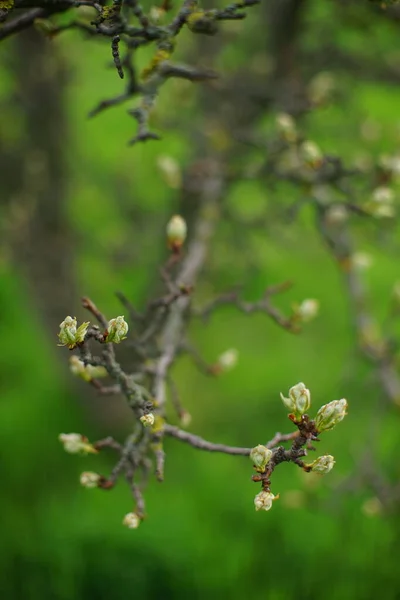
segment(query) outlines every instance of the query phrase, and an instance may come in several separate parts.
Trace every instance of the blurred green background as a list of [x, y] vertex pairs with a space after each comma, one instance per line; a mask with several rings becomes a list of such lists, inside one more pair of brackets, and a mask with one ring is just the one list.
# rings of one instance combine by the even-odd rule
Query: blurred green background
[[[238, 367], [218, 379], [205, 377], [184, 357], [173, 370], [184, 405], [193, 417], [190, 430], [210, 440], [251, 447], [291, 428], [278, 393], [303, 380], [311, 390], [314, 407], [345, 396], [349, 401], [349, 415], [337, 430], [323, 437], [318, 451], [336, 456], [335, 470], [326, 478], [307, 476], [292, 465], [282, 465], [273, 476], [273, 492], [282, 494], [269, 513], [255, 513], [252, 499], [258, 490], [247, 458], [205, 454], [168, 438], [165, 483], [151, 481], [146, 492], [148, 519], [134, 532], [121, 526], [123, 515], [132, 509], [129, 491], [122, 481], [112, 492], [81, 489], [78, 475], [86, 469], [107, 473], [113, 465], [111, 456], [67, 456], [56, 438], [60, 432], [79, 431], [94, 440], [110, 434], [122, 440], [134, 423], [121, 398], [99, 398], [68, 374], [66, 348], [57, 348], [57, 326], [68, 313], [83, 318], [79, 297], [88, 294], [109, 317], [124, 313], [113, 292], [121, 290], [140, 308], [158, 289], [158, 268], [166, 256], [163, 230], [172, 213], [190, 214], [190, 196], [160, 168], [160, 157], [171, 157], [185, 177], [193, 164], [210, 156], [223, 156], [227, 173], [262, 162], [266, 151], [247, 146], [227, 125], [226, 113], [244, 131], [260, 140], [268, 138], [277, 111], [291, 110], [297, 88], [306, 85], [321, 71], [329, 70], [335, 83], [335, 99], [301, 117], [301, 130], [327, 153], [341, 156], [347, 165], [373, 164], [381, 155], [398, 153], [400, 142], [400, 79], [399, 20], [368, 2], [280, 2], [285, 9], [298, 11], [293, 61], [283, 86], [279, 76], [279, 45], [291, 44], [290, 19], [279, 40], [274, 39], [274, 3], [253, 8], [244, 22], [224, 22], [217, 38], [202, 40], [183, 29], [178, 42], [177, 59], [218, 69], [222, 83], [197, 87], [171, 80], [162, 88], [153, 117], [153, 127], [163, 135], [162, 141], [126, 147], [136, 124], [121, 105], [88, 121], [87, 114], [101, 99], [120, 93], [122, 85], [110, 63], [110, 46], [70, 31], [50, 41], [33, 30], [2, 43], [0, 80], [1, 340], [0, 452], [2, 469], [0, 557], [0, 593], [5, 600], [42, 600], [164, 598], [368, 599], [384, 593], [386, 600], [400, 598], [398, 511], [384, 512], [367, 482], [357, 486], [357, 461], [369, 447], [382, 477], [396, 483], [399, 477], [398, 454], [399, 409], [387, 403], [373, 367], [357, 352], [348, 301], [338, 269], [322, 244], [308, 208], [289, 224], [282, 215], [301, 192], [286, 183], [232, 177], [223, 205], [231, 217], [220, 221], [195, 298], [196, 306], [242, 282], [246, 299], [257, 300], [267, 286], [290, 279], [295, 286], [275, 302], [287, 314], [293, 302], [317, 297], [321, 307], [319, 316], [297, 336], [280, 329], [265, 315], [246, 316], [229, 307], [218, 310], [207, 326], [193, 323], [190, 338], [209, 363], [230, 346], [240, 350]], [[398, 229], [393, 222], [379, 229], [355, 218], [352, 223], [358, 250], [369, 253], [374, 261], [365, 275], [371, 308], [379, 320], [386, 319], [393, 284], [399, 276]], [[144, 68], [155, 49], [145, 48], [136, 56]]]

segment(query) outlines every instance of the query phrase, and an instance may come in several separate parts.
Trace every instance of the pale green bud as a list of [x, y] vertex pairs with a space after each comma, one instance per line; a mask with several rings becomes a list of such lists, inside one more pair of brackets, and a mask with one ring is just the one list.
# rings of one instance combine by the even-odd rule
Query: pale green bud
[[67, 345], [71, 350], [78, 344], [83, 342], [89, 326], [91, 322], [84, 322], [77, 328], [77, 319], [67, 316], [64, 321], [60, 325], [60, 331], [58, 335], [60, 341], [62, 346]]
[[298, 418], [300, 417], [308, 411], [311, 405], [311, 400], [310, 391], [306, 387], [304, 383], [301, 382], [296, 385], [290, 388], [289, 393], [289, 398], [284, 397], [281, 392], [281, 398], [286, 408]]
[[373, 258], [368, 253], [359, 251], [361, 252], [355, 252], [351, 257], [351, 265], [356, 269], [361, 271], [368, 269], [372, 266], [373, 262]]
[[279, 113], [276, 118], [276, 125], [279, 132], [282, 136], [287, 142], [292, 143], [296, 141], [297, 137], [296, 125], [294, 120], [292, 116], [286, 113]]
[[83, 487], [88, 488], [93, 488], [98, 487], [98, 484], [101, 478], [102, 477], [98, 474], [94, 472], [83, 472], [80, 476], [80, 483]]
[[321, 407], [318, 412], [315, 419], [315, 423], [316, 427], [319, 432], [323, 432], [328, 431], [334, 428], [345, 417], [348, 404], [346, 399], [342, 399], [333, 401]]
[[311, 320], [316, 317], [319, 311], [319, 304], [318, 300], [314, 299], [306, 299], [301, 302], [301, 304], [296, 307], [296, 313], [300, 318], [304, 322], [312, 321]]
[[311, 471], [321, 474], [326, 474], [330, 472], [333, 468], [335, 463], [334, 457], [331, 455], [325, 455], [319, 457], [311, 463], [306, 465], [307, 467], [311, 467]]
[[170, 220], [167, 225], [166, 231], [167, 235], [168, 246], [173, 250], [179, 250], [183, 244], [186, 238], [187, 234], [187, 226], [185, 220], [179, 215], [174, 215]]
[[136, 529], [139, 527], [141, 519], [139, 517], [136, 513], [132, 512], [126, 514], [123, 520], [123, 525], [129, 528], [130, 529]]
[[311, 166], [315, 167], [319, 166], [323, 159], [323, 155], [320, 149], [315, 142], [308, 140], [304, 141], [300, 148], [300, 153], [302, 158], [305, 163]]
[[86, 437], [78, 433], [68, 433], [70, 434], [61, 433], [58, 438], [63, 445], [65, 451], [69, 453], [74, 454], [81, 453], [79, 454], [98, 453], [95, 449], [88, 441]]
[[270, 460], [273, 454], [271, 450], [267, 448], [263, 445], [258, 445], [252, 449], [250, 453], [250, 458], [257, 470], [263, 471]]
[[228, 371], [234, 368], [237, 364], [239, 355], [238, 351], [234, 348], [228, 350], [223, 353], [218, 357], [217, 364], [222, 371]]
[[153, 426], [155, 421], [155, 417], [153, 413], [148, 413], [139, 418], [144, 427], [151, 427]]
[[118, 317], [111, 319], [108, 324], [107, 331], [106, 342], [119, 343], [125, 339], [126, 339], [126, 335], [128, 331], [128, 325], [124, 319], [124, 316], [118, 316]]
[[102, 378], [107, 376], [107, 371], [105, 367], [101, 366], [86, 365], [75, 355], [70, 357], [70, 371], [76, 376], [81, 377], [85, 381], [89, 382], [95, 378]]
[[265, 491], [261, 491], [260, 493], [255, 496], [254, 501], [255, 509], [256, 511], [263, 510], [267, 511], [271, 509], [273, 500], [278, 499], [270, 492]]

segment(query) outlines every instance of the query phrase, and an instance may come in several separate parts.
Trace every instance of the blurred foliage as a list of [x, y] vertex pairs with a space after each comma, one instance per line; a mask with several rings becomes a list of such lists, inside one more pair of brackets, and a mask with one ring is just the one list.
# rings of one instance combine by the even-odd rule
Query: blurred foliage
[[[0, 447], [3, 481], [0, 505], [2, 520], [0, 552], [0, 597], [9, 600], [47, 600], [148, 598], [163, 599], [197, 598], [340, 599], [366, 599], [384, 593], [386, 600], [398, 599], [398, 514], [382, 515], [371, 491], [340, 486], [353, 471], [359, 452], [368, 445], [393, 479], [400, 478], [396, 457], [399, 422], [398, 408], [389, 407], [380, 419], [379, 446], [373, 443], [373, 416], [385, 398], [372, 370], [356, 351], [348, 304], [336, 266], [322, 245], [307, 207], [291, 225], [278, 216], [296, 200], [296, 189], [283, 182], [267, 188], [261, 181], [247, 179], [233, 184], [225, 203], [239, 223], [222, 222], [209, 253], [208, 269], [195, 295], [197, 305], [241, 282], [247, 299], [257, 299], [267, 285], [291, 279], [295, 286], [277, 301], [284, 310], [307, 297], [320, 300], [320, 315], [298, 337], [281, 330], [264, 315], [245, 316], [228, 307], [218, 311], [207, 326], [193, 324], [191, 338], [210, 362], [229, 346], [240, 349], [238, 368], [219, 379], [205, 378], [186, 358], [176, 366], [176, 378], [185, 406], [193, 416], [191, 430], [211, 440], [249, 447], [266, 441], [277, 431], [291, 430], [278, 394], [300, 380], [310, 387], [315, 408], [335, 398], [348, 397], [350, 412], [338, 431], [323, 438], [320, 449], [336, 457], [335, 469], [326, 479], [306, 476], [291, 465], [282, 466], [274, 476], [274, 488], [282, 497], [267, 514], [254, 513], [251, 468], [248, 459], [202, 453], [167, 439], [166, 479], [163, 485], [152, 482], [147, 493], [148, 518], [136, 532], [121, 527], [122, 516], [130, 509], [129, 491], [122, 485], [109, 493], [79, 488], [79, 473], [87, 468], [106, 472], [112, 464], [108, 457], [72, 457], [65, 454], [56, 439], [60, 431], [81, 431], [94, 440], [111, 433], [122, 438], [131, 428], [130, 415], [117, 400], [85, 401], [85, 384], [71, 388], [62, 365], [68, 354], [44, 333], [31, 303], [26, 283], [4, 243], [0, 255], [1, 358]], [[164, 140], [128, 149], [124, 144], [132, 124], [121, 106], [88, 121], [85, 115], [103, 97], [118, 93], [120, 83], [114, 69], [105, 68], [110, 59], [109, 47], [85, 42], [78, 33], [69, 32], [47, 44], [49, 54], [55, 46], [69, 66], [69, 82], [65, 92], [69, 139], [60, 139], [68, 162], [68, 218], [73, 229], [76, 285], [79, 295], [89, 294], [110, 317], [122, 312], [113, 290], [122, 290], [138, 306], [153, 289], [164, 250], [163, 227], [178, 206], [179, 191], [167, 185], [158, 164], [159, 156], [171, 156], [184, 171], [196, 152], [187, 133], [194, 129], [216, 146], [237, 143], [203, 115], [197, 99], [207, 93], [212, 106], [215, 90], [189, 87], [187, 82], [171, 81], [164, 87], [153, 116]], [[332, 69], [338, 94], [337, 102], [317, 109], [302, 119], [303, 132], [326, 152], [340, 155], [348, 165], [398, 150], [400, 143], [399, 88], [387, 78], [377, 82], [375, 74], [398, 58], [398, 24], [358, 3], [314, 2], [305, 9], [301, 48], [303, 73], [307, 79], [329, 50], [351, 57], [348, 62], [339, 59]], [[398, 245], [394, 228], [385, 235], [354, 220], [359, 246], [375, 260], [365, 276], [376, 315], [384, 318], [398, 271]], [[255, 7], [244, 22], [223, 24], [222, 51], [214, 61], [223, 76], [240, 68], [268, 71], [264, 23]], [[0, 72], [1, 128], [3, 139], [15, 147], [23, 135], [22, 114], [7, 101], [15, 83], [7, 62], [18, 42], [10, 39], [3, 56], [5, 67]], [[265, 113], [254, 128], [259, 139], [270, 131], [275, 113]], [[195, 41], [184, 31], [178, 53], [196, 55]], [[245, 155], [250, 167], [262, 158], [255, 149]], [[254, 230], [249, 223], [267, 213], [266, 223]], [[70, 314], [80, 312], [78, 295]], [[139, 60], [149, 61], [145, 51]]]

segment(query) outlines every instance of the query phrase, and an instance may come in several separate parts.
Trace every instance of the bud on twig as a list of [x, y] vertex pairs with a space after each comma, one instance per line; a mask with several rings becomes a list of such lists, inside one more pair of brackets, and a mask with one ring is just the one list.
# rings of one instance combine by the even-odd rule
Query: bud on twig
[[323, 155], [320, 149], [315, 142], [308, 140], [303, 142], [301, 146], [300, 151], [302, 158], [305, 163], [313, 168], [318, 168], [322, 163], [323, 159]]
[[75, 355], [70, 357], [70, 371], [76, 376], [81, 377], [85, 381], [89, 382], [95, 378], [102, 378], [107, 376], [107, 371], [105, 367], [101, 366], [86, 365]]
[[128, 331], [128, 325], [124, 319], [124, 316], [119, 316], [110, 320], [108, 324], [107, 331], [106, 342], [119, 343], [125, 339], [126, 339], [126, 335]]
[[101, 477], [100, 475], [94, 472], [83, 472], [80, 476], [80, 483], [83, 487], [88, 488], [93, 488], [97, 487]]
[[90, 322], [84, 322], [77, 328], [77, 319], [67, 316], [64, 321], [60, 325], [60, 331], [58, 335], [61, 344], [59, 345], [63, 346], [67, 345], [69, 349], [73, 349], [77, 344], [83, 343]]
[[186, 238], [187, 234], [187, 226], [185, 220], [179, 215], [174, 215], [171, 219], [167, 225], [166, 229], [168, 246], [173, 252], [179, 252]]
[[272, 502], [278, 499], [279, 495], [275, 496], [270, 492], [265, 491], [261, 491], [260, 493], [255, 496], [254, 501], [255, 509], [256, 511], [263, 510], [267, 511], [271, 509], [272, 505]]
[[273, 454], [271, 450], [267, 448], [263, 445], [258, 445], [252, 449], [250, 453], [250, 458], [257, 470], [263, 471], [270, 460]]
[[297, 140], [297, 136], [296, 125], [294, 120], [292, 116], [286, 113], [279, 113], [276, 118], [276, 124], [279, 132], [282, 136], [287, 142], [292, 143]]
[[141, 519], [139, 517], [136, 513], [132, 512], [126, 514], [123, 520], [123, 525], [129, 528], [130, 529], [136, 529], [139, 527]]
[[313, 472], [321, 474], [327, 474], [332, 470], [335, 463], [334, 457], [331, 455], [325, 455], [319, 457], [311, 463], [306, 465], [307, 469]]
[[323, 432], [328, 431], [334, 428], [345, 417], [347, 408], [348, 407], [347, 400], [343, 399], [333, 401], [321, 407], [318, 412], [316, 416], [315, 421], [316, 428], [319, 432]]
[[144, 427], [149, 427], [153, 426], [155, 421], [155, 417], [153, 413], [148, 413], [140, 417], [140, 422], [141, 421]]
[[290, 388], [289, 393], [289, 398], [284, 397], [282, 393], [280, 394], [282, 400], [284, 404], [289, 410], [292, 413], [298, 418], [299, 418], [309, 410], [311, 403], [310, 391], [306, 388], [304, 383], [301, 382], [296, 385]]
[[304, 322], [312, 321], [311, 320], [316, 317], [319, 311], [319, 304], [318, 300], [314, 299], [304, 299], [300, 305], [295, 306], [295, 314]]
[[89, 443], [86, 437], [78, 433], [68, 433], [70, 434], [61, 433], [58, 438], [63, 445], [65, 451], [69, 453], [74, 454], [81, 453], [79, 454], [97, 453], [96, 449]]

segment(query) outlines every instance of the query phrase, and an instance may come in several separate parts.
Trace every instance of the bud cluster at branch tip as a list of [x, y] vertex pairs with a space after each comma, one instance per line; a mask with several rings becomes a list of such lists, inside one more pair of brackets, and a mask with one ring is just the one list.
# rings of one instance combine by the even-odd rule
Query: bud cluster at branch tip
[[80, 484], [84, 487], [89, 489], [97, 487], [101, 478], [102, 477], [98, 474], [94, 472], [83, 472], [80, 476]]
[[289, 398], [287, 398], [281, 393], [281, 398], [284, 404], [289, 411], [298, 419], [310, 409], [311, 403], [310, 391], [306, 387], [304, 383], [301, 382], [296, 385], [290, 388], [289, 393]]
[[320, 474], [326, 474], [330, 472], [333, 468], [335, 463], [334, 457], [331, 455], [325, 455], [319, 457], [311, 463], [305, 465], [308, 470]]
[[153, 413], [148, 413], [139, 418], [144, 427], [151, 427], [154, 425], [155, 421], [155, 417]]
[[185, 220], [179, 215], [174, 215], [170, 220], [167, 225], [166, 229], [168, 246], [173, 252], [179, 252], [182, 246], [186, 239], [187, 233], [187, 226]]
[[107, 330], [107, 334], [105, 340], [106, 342], [119, 343], [125, 339], [126, 339], [126, 335], [128, 331], [128, 325], [124, 319], [124, 316], [118, 316], [118, 317], [111, 319], [108, 324]]
[[97, 451], [88, 441], [86, 437], [78, 433], [61, 433], [58, 437], [59, 440], [63, 445], [65, 451], [72, 454], [80, 454], [97, 453]]
[[71, 316], [67, 316], [61, 324], [60, 322], [60, 331], [58, 335], [60, 342], [59, 346], [63, 346], [67, 345], [69, 349], [73, 349], [78, 344], [80, 344], [84, 341], [90, 322], [84, 322], [78, 328], [76, 318], [72, 318]]
[[324, 432], [333, 429], [338, 423], [342, 421], [347, 413], [348, 404], [346, 399], [342, 399], [333, 401], [321, 407], [318, 412], [315, 419], [315, 425], [318, 432]]
[[132, 512], [125, 514], [123, 521], [123, 525], [130, 529], [136, 529], [139, 527], [141, 519], [140, 518], [136, 513]]
[[263, 510], [267, 511], [271, 509], [273, 501], [277, 500], [279, 497], [279, 495], [276, 496], [270, 492], [265, 491], [263, 490], [255, 496], [254, 500], [255, 510], [258, 511]]
[[258, 445], [252, 449], [250, 453], [250, 459], [257, 470], [262, 472], [270, 460], [273, 454], [271, 450], [267, 448], [263, 445]]

